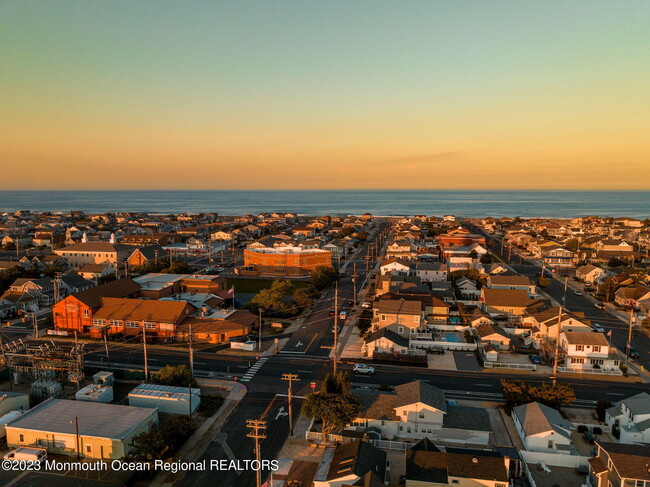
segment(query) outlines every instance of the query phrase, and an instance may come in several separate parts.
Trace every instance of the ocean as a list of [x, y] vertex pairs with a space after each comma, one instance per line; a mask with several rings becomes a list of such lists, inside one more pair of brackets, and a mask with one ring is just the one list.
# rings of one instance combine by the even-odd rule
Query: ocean
[[650, 191], [545, 191], [407, 190], [316, 190], [301, 191], [203, 190], [197, 191], [125, 190], [121, 191], [0, 191], [0, 212], [22, 210], [64, 212], [77, 209], [89, 213], [129, 211], [144, 211], [153, 213], [216, 212], [222, 215], [236, 215], [250, 213], [281, 211], [313, 215], [340, 215], [370, 213], [377, 216], [424, 214], [428, 216], [448, 214], [465, 217], [508, 216], [561, 218], [591, 215], [619, 217], [623, 216], [643, 219], [650, 218]]

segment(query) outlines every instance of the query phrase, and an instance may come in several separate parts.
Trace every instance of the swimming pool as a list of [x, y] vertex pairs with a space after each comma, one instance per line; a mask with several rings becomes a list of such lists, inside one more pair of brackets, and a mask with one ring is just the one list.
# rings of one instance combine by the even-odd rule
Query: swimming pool
[[444, 336], [446, 341], [451, 342], [461, 343], [462, 341], [460, 335], [460, 333], [456, 332], [444, 332]]

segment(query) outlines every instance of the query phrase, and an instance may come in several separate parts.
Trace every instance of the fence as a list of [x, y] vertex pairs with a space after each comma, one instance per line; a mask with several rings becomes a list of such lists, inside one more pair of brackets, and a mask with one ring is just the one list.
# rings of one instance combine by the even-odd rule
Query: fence
[[405, 451], [412, 448], [414, 444], [410, 442], [406, 442], [386, 440], [366, 440], [367, 442], [372, 444], [378, 448], [389, 450]]
[[484, 361], [486, 362], [482, 365], [486, 368], [499, 368], [512, 369], [527, 370], [531, 370], [535, 371], [537, 366], [534, 364], [526, 364], [510, 363], [494, 362]]
[[567, 467], [572, 468], [587, 467], [588, 463], [588, 457], [577, 455], [539, 452], [536, 452], [525, 450], [520, 450], [519, 452], [525, 463], [536, 464], [543, 463], [548, 466]]
[[618, 376], [623, 375], [623, 372], [619, 369], [610, 370], [600, 369], [581, 368], [563, 367], [558, 367], [558, 372], [573, 373], [582, 374], [601, 375]]
[[[324, 434], [320, 432], [310, 431], [306, 431], [305, 436], [305, 440], [311, 440], [315, 442], [324, 442]], [[342, 442], [342, 435], [334, 434], [327, 434], [327, 440], [330, 442]]]
[[477, 348], [477, 343], [470, 343], [454, 342], [444, 341], [422, 340], [410, 340], [410, 347], [418, 349], [427, 349], [435, 347], [440, 347], [448, 350], [463, 351], [475, 351]]

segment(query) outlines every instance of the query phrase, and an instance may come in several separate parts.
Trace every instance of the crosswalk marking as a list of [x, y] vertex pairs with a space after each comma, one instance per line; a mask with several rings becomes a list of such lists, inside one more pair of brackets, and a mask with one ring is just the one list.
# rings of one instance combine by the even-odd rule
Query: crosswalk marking
[[248, 371], [244, 374], [240, 380], [242, 382], [247, 382], [251, 380], [256, 373], [268, 359], [268, 357], [265, 357], [261, 358], [250, 367]]

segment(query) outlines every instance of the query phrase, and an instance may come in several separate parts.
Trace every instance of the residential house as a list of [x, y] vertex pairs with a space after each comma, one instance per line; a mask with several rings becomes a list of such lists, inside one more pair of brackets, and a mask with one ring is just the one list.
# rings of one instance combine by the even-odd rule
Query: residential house
[[420, 278], [422, 282], [441, 281], [448, 281], [448, 267], [446, 264], [438, 262], [418, 262], [415, 266], [415, 275]]
[[555, 340], [559, 335], [559, 331], [578, 332], [593, 332], [591, 321], [585, 318], [583, 313], [576, 313], [568, 312], [563, 309], [560, 316], [560, 307], [551, 307], [542, 309], [534, 308], [526, 310], [526, 315], [522, 318], [522, 322], [534, 330], [533, 333], [538, 338]]
[[505, 457], [500, 454], [483, 450], [472, 450], [450, 449], [442, 452], [432, 445], [425, 448], [416, 446], [406, 451], [405, 487], [445, 487], [449, 486], [468, 487], [508, 487], [510, 483], [510, 458]]
[[620, 432], [620, 443], [630, 444], [639, 443], [650, 443], [650, 394], [644, 392], [635, 395], [617, 402], [606, 411], [605, 423], [612, 428], [618, 428]]
[[536, 295], [536, 287], [531, 281], [529, 277], [521, 275], [489, 275], [487, 279], [487, 287], [494, 289], [518, 289], [527, 291], [530, 298]]
[[396, 258], [391, 258], [381, 262], [380, 267], [380, 271], [381, 275], [410, 275], [410, 267], [408, 262], [402, 259]]
[[582, 281], [596, 284], [603, 280], [607, 274], [605, 270], [599, 267], [590, 264], [579, 266], [576, 270], [576, 277]]
[[637, 307], [639, 301], [641, 301], [650, 298], [650, 288], [644, 284], [636, 283], [628, 286], [619, 288], [615, 293], [615, 302], [621, 306], [628, 306]]
[[87, 264], [77, 270], [78, 274], [85, 279], [90, 280], [97, 282], [100, 278], [113, 274], [115, 271], [114, 267], [110, 264], [106, 262], [102, 264]]
[[134, 249], [127, 259], [129, 267], [137, 266], [141, 266], [148, 263], [155, 263], [161, 260], [168, 259], [168, 253], [159, 245], [153, 244]]
[[71, 268], [76, 269], [80, 268], [87, 264], [95, 264], [107, 262], [119, 268], [132, 253], [134, 248], [130, 245], [121, 244], [110, 242], [82, 242], [59, 249], [55, 249], [54, 252], [61, 257], [65, 258]]
[[413, 381], [396, 386], [393, 391], [381, 391], [366, 389], [352, 389], [351, 394], [361, 403], [361, 411], [350, 427], [359, 432], [378, 431], [383, 438], [419, 439], [426, 438], [453, 443], [480, 445], [487, 445], [491, 429], [488, 415], [486, 409], [451, 405], [446, 402], [444, 391], [423, 381]]
[[526, 308], [531, 302], [528, 291], [520, 289], [493, 289], [483, 287], [481, 291], [480, 299], [483, 310], [492, 316], [496, 316], [505, 314], [511, 316], [522, 316]]
[[559, 411], [537, 402], [533, 402], [518, 406], [513, 409], [512, 416], [516, 430], [524, 445], [524, 449], [528, 451], [549, 453], [572, 454], [571, 432], [574, 428], [574, 424], [563, 418]]
[[476, 330], [483, 344], [489, 344], [494, 346], [509, 347], [510, 343], [510, 339], [503, 329], [491, 323], [482, 323], [477, 326]]
[[560, 335], [560, 346], [566, 356], [566, 364], [567, 368], [578, 370], [598, 368], [605, 370], [619, 370], [620, 361], [613, 349], [610, 353], [610, 346], [604, 334], [595, 332], [591, 333], [563, 331]]
[[332, 447], [327, 447], [313, 477], [313, 483], [308, 484], [314, 487], [339, 487], [357, 485], [372, 487], [384, 485], [387, 480], [387, 456], [386, 452], [372, 445], [367, 441], [355, 440]]
[[650, 445], [631, 445], [598, 441], [597, 446], [598, 450], [595, 456], [589, 460], [589, 467], [588, 486], [593, 487], [644, 487], [650, 484]]
[[461, 277], [455, 281], [456, 292], [457, 291], [456, 295], [459, 300], [466, 300], [475, 301], [479, 299], [481, 295], [481, 290], [478, 282], [473, 280], [466, 277]]
[[419, 332], [426, 332], [426, 327], [423, 322], [423, 316], [422, 303], [419, 301], [406, 300], [402, 298], [400, 299], [383, 299], [375, 302], [373, 310], [374, 314], [371, 326], [373, 331], [377, 331], [381, 328], [389, 327], [392, 331], [405, 338], [413, 337]]

